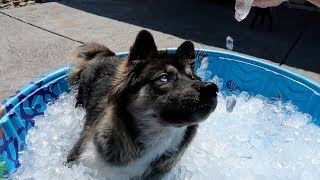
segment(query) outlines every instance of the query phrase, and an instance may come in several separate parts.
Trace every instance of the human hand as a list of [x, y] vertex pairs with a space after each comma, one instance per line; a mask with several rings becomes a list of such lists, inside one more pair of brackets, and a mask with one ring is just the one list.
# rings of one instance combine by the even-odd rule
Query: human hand
[[280, 5], [283, 2], [287, 0], [254, 0], [252, 4], [252, 6], [256, 6], [262, 8], [272, 7]]
[[[239, 21], [240, 21], [246, 18], [246, 17], [249, 13], [252, 6], [256, 6], [262, 8], [272, 7], [280, 5], [283, 2], [288, 0], [236, 0], [235, 9], [235, 18]], [[313, 4], [319, 7], [320, 7], [320, 0], [306, 0]]]
[[275, 6], [281, 5], [280, 4], [285, 1], [287, 0], [236, 0], [235, 9], [235, 18], [239, 21], [240, 21], [246, 18], [246, 17], [249, 13], [252, 6], [255, 6], [263, 8]]

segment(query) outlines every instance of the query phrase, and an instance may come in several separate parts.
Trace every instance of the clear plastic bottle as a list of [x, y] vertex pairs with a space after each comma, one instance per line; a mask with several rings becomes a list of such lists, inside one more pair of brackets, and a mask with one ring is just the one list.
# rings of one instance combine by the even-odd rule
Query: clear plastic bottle
[[235, 7], [235, 18], [237, 21], [241, 21], [246, 18], [249, 13], [254, 0], [236, 0]]

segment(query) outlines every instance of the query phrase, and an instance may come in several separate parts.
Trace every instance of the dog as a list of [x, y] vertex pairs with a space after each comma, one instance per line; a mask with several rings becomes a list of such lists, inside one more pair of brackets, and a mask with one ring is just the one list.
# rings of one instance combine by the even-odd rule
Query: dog
[[70, 82], [78, 89], [77, 100], [77, 105], [81, 105], [86, 111], [85, 124], [78, 140], [68, 155], [67, 160], [69, 164], [80, 162], [87, 166], [98, 170], [104, 176], [111, 179], [160, 179], [168, 173], [179, 160], [196, 134], [198, 124], [206, 119], [215, 109], [217, 105], [217, 96], [218, 88], [215, 84], [203, 82], [194, 72], [195, 64], [195, 52], [193, 43], [189, 41], [183, 42], [173, 54], [166, 51], [158, 51], [152, 35], [147, 30], [142, 30], [138, 34], [128, 56], [123, 58], [117, 56], [105, 46], [95, 43], [91, 43], [79, 46], [74, 52], [75, 63], [69, 77]]

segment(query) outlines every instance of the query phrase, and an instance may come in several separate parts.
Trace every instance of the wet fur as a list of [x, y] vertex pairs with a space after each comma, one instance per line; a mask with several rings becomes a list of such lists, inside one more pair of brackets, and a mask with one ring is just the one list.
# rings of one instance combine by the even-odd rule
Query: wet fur
[[[86, 111], [86, 119], [84, 127], [79, 139], [68, 155], [67, 162], [72, 163], [80, 161], [87, 165], [98, 169], [107, 176], [117, 176], [121, 173], [125, 173], [124, 179], [159, 179], [169, 172], [180, 158], [196, 134], [197, 122], [183, 122], [185, 117], [175, 107], [167, 112], [175, 112], [165, 121], [158, 120], [166, 113], [166, 105], [180, 104], [185, 107], [189, 104], [201, 102], [208, 97], [200, 97], [199, 93], [193, 94], [198, 90], [185, 90], [185, 85], [192, 82], [190, 88], [200, 89], [205, 85], [195, 74], [192, 67], [188, 61], [194, 59], [194, 48], [192, 43], [188, 41], [181, 45], [175, 54], [170, 54], [166, 52], [158, 53], [152, 35], [146, 31], [141, 31], [131, 49], [129, 56], [123, 59], [117, 56], [105, 46], [94, 43], [83, 45], [75, 49], [72, 54], [74, 65], [73, 69], [69, 76], [69, 80], [78, 90], [77, 105], [82, 105]], [[149, 59], [163, 59], [163, 67], [168, 67], [168, 70], [183, 72], [184, 80], [180, 86], [185, 92], [175, 96], [170, 94], [164, 97], [159, 106], [164, 112], [155, 112], [158, 108], [153, 107], [152, 102], [147, 98], [156, 98], [158, 94], [162, 95], [165, 88], [153, 90], [153, 86], [149, 85], [151, 76], [162, 68], [153, 63]], [[205, 115], [201, 115], [199, 122], [208, 115], [210, 111], [206, 111]], [[215, 108], [216, 102], [211, 105], [210, 113]], [[189, 110], [199, 112], [193, 107], [189, 107]], [[170, 67], [166, 62], [171, 63]], [[199, 96], [197, 100], [194, 96]], [[172, 119], [182, 119], [177, 121]], [[178, 93], [177, 91], [171, 93]]]

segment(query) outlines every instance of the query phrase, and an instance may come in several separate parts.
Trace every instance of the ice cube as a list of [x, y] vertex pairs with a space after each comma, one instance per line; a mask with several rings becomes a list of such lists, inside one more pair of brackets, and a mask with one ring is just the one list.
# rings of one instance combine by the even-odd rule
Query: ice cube
[[301, 174], [300, 179], [301, 180], [315, 180], [317, 179], [313, 177], [312, 173], [308, 171], [305, 171]]
[[205, 70], [199, 68], [199, 69], [196, 70], [196, 74], [203, 80], [204, 80], [210, 77], [211, 75], [211, 71]]
[[226, 109], [228, 112], [232, 112], [234, 107], [235, 107], [236, 103], [236, 98], [233, 96], [228, 96], [226, 99], [227, 103], [226, 101]]
[[223, 86], [223, 79], [218, 77], [218, 76], [215, 75], [211, 81], [212, 82], [218, 86], [219, 90], [221, 90]]
[[206, 57], [204, 57], [201, 61], [200, 69], [204, 70], [207, 69], [208, 65], [209, 65], [208, 58]]
[[233, 50], [234, 46], [233, 42], [233, 38], [229, 36], [226, 38], [226, 48], [231, 51]]

